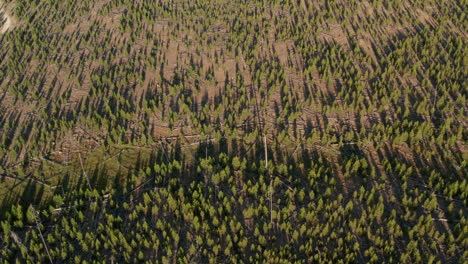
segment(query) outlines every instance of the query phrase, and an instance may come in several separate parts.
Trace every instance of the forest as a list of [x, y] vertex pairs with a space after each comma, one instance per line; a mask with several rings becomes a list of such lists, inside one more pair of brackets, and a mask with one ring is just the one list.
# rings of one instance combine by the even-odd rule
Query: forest
[[468, 262], [468, 109], [467, 2], [459, 0], [361, 0], [195, 0], [0, 0], [0, 263], [464, 263]]

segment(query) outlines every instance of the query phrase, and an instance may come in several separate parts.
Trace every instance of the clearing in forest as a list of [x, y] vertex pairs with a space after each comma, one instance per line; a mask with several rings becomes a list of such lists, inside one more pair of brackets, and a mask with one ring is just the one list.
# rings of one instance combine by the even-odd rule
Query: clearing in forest
[[14, 27], [14, 21], [12, 17], [7, 10], [8, 9], [4, 6], [6, 5], [0, 1], [0, 22], [1, 20], [0, 27], [0, 32], [1, 34], [5, 33], [10, 30]]

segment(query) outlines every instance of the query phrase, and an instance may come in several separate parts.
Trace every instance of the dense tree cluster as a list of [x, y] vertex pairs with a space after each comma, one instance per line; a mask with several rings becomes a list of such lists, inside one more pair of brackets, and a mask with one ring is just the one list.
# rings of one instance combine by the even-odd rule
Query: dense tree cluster
[[[336, 181], [328, 163], [317, 153], [304, 152], [300, 159], [293, 161], [286, 158], [273, 166], [253, 157], [232, 157], [210, 144], [210, 153], [219, 152], [218, 156], [205, 156], [202, 146], [191, 162], [180, 157], [179, 150], [153, 152], [147, 160], [142, 160], [132, 173], [119, 175], [110, 183], [104, 170], [96, 170], [91, 181], [92, 189], [88, 188], [83, 175], [77, 188], [64, 182], [56, 189], [51, 202], [38, 211], [32, 206], [13, 205], [6, 215], [6, 219], [1, 222], [2, 232], [1, 255], [6, 264], [14, 260], [37, 262], [48, 262], [50, 257], [53, 262], [91, 263], [104, 259], [116, 262], [207, 263], [308, 263], [313, 262], [328, 263], [440, 263], [455, 262], [463, 253], [466, 242], [466, 220], [462, 208], [466, 208], [466, 197], [459, 197], [460, 193], [467, 193], [466, 181], [452, 193], [451, 203], [445, 214], [438, 209], [439, 195], [427, 192], [423, 186], [409, 190], [400, 196], [388, 191], [385, 184], [362, 184], [346, 194]], [[412, 176], [412, 172], [403, 166], [398, 169], [402, 177]], [[36, 197], [29, 190], [22, 199]], [[253, 147], [262, 153], [260, 144]], [[454, 224], [449, 230], [446, 222]]]
[[465, 1], [317, 0], [208, 1], [170, 0], [91, 0], [73, 1], [1, 0], [16, 19], [13, 29], [0, 35], [0, 200], [2, 227], [1, 253], [6, 262], [28, 260], [33, 262], [58, 261], [77, 262], [112, 258], [116, 262], [137, 262], [143, 260], [169, 262], [291, 262], [402, 263], [463, 262], [467, 257], [467, 115], [467, 7]]

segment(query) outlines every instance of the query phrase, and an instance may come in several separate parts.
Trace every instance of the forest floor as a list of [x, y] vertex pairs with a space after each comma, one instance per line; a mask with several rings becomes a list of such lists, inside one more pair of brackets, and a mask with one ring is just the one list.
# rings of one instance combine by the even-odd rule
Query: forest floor
[[0, 30], [0, 34], [1, 34], [5, 33], [10, 30], [14, 27], [14, 20], [11, 15], [9, 15], [7, 8], [6, 8], [4, 3], [1, 1], [0, 2], [0, 16], [3, 21], [4, 19], [4, 22], [2, 26], [1, 24]]

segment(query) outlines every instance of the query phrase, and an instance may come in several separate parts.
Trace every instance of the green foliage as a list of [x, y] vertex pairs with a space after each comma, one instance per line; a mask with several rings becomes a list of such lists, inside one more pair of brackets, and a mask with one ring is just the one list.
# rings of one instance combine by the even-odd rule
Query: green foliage
[[13, 29], [0, 35], [0, 252], [0, 259], [6, 263], [44, 263], [52, 259], [53, 263], [95, 263], [102, 260], [119, 263], [159, 262], [166, 263], [454, 263], [465, 260], [468, 189], [466, 178], [467, 49], [466, 28], [466, 3], [459, 1], [412, 0], [406, 1], [329, 1], [267, 0], [263, 1], [115, 0], [50, 1], [2, 0], [15, 23]]

